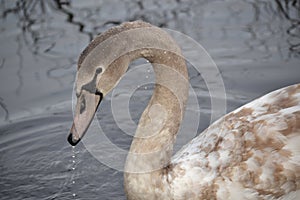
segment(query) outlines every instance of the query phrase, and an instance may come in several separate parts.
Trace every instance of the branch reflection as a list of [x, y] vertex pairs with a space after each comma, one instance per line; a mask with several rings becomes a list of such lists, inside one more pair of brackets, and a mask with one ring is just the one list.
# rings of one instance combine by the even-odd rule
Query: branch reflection
[[[238, 27], [243, 27], [232, 34], [239, 34], [244, 31], [251, 37], [239, 38], [246, 51], [252, 53], [251, 59], [270, 59], [274, 54], [274, 46], [279, 53], [274, 55], [284, 60], [296, 57], [298, 58], [300, 54], [300, 0], [277, 0], [273, 1], [259, 0], [243, 0], [243, 6], [252, 6], [251, 13], [240, 13], [244, 11], [233, 7], [234, 2], [221, 2], [225, 6], [221, 9], [225, 14], [225, 18], [220, 25], [219, 21], [213, 18], [216, 14], [206, 13], [206, 8], [210, 5], [214, 6], [214, 1], [204, 0], [200, 1], [196, 0], [192, 1], [188, 4], [178, 0], [172, 0], [165, 2], [157, 0], [147, 1], [133, 0], [102, 2], [59, 0], [50, 1], [44, 0], [0, 0], [1, 21], [11, 21], [12, 26], [16, 24], [17, 33], [8, 37], [14, 37], [14, 42], [18, 45], [12, 45], [14, 49], [14, 55], [18, 60], [16, 67], [15, 76], [18, 83], [15, 89], [15, 96], [21, 96], [27, 81], [24, 75], [27, 65], [33, 64], [40, 65], [41, 71], [34, 71], [37, 81], [41, 80], [42, 75], [61, 87], [63, 87], [70, 72], [75, 73], [73, 69], [78, 55], [82, 49], [72, 49], [72, 45], [63, 48], [60, 41], [70, 38], [70, 34], [83, 36], [91, 40], [98, 34], [110, 27], [120, 24], [124, 21], [131, 21], [141, 19], [149, 22], [157, 26], [176, 29], [202, 37], [203, 32], [216, 31], [217, 43], [226, 40], [233, 43], [235, 42], [226, 23], [238, 22]], [[0, 70], [3, 72], [6, 65], [11, 65], [3, 56], [0, 63]], [[4, 103], [10, 101], [2, 98], [0, 106], [8, 114], [8, 110]], [[3, 38], [10, 34], [4, 27], [1, 31]], [[248, 20], [239, 20], [240, 15], [249, 15]], [[200, 27], [204, 20], [209, 27]], [[33, 60], [28, 63], [28, 52]], [[276, 41], [273, 36], [282, 39]], [[114, 15], [110, 14], [115, 10]], [[278, 20], [273, 24], [274, 19]], [[77, 33], [72, 32], [73, 28]], [[79, 41], [71, 41], [75, 43]]]

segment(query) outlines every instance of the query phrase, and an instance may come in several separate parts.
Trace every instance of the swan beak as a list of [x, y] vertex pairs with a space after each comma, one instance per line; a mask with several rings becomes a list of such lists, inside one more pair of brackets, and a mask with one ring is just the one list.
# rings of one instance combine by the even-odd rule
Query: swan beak
[[102, 93], [93, 94], [87, 91], [83, 90], [82, 90], [81, 94], [77, 97], [77, 103], [75, 109], [75, 113], [72, 126], [67, 141], [73, 146], [75, 146], [81, 139], [84, 135], [88, 129], [90, 124], [91, 123], [99, 105], [102, 99]]

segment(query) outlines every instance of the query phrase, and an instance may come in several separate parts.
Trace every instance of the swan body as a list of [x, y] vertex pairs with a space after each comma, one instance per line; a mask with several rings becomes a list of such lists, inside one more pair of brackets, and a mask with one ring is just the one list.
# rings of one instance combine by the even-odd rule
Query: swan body
[[[173, 169], [171, 173], [172, 181], [171, 187], [174, 192], [174, 199], [296, 199], [300, 199], [300, 88], [300, 84], [298, 84], [274, 91], [241, 107], [238, 109], [226, 115], [214, 123], [202, 133], [181, 149], [172, 159], [171, 164]], [[185, 188], [189, 188], [190, 193], [186, 193]]]
[[84, 135], [102, 99], [118, 82], [127, 69], [130, 62], [137, 58], [142, 57], [150, 61], [154, 69], [156, 80], [155, 88], [152, 96], [140, 119], [125, 165], [124, 182], [124, 188], [128, 199], [173, 199], [254, 199], [300, 199], [300, 83], [277, 90], [251, 102], [217, 120], [202, 133], [187, 144], [172, 157], [173, 147], [185, 107], [188, 95], [188, 76], [185, 62], [181, 54], [180, 48], [166, 32], [145, 22], [138, 21], [126, 23], [111, 29], [95, 38], [83, 52], [79, 58], [76, 85], [77, 102], [73, 124], [68, 140], [72, 145], [76, 145]]

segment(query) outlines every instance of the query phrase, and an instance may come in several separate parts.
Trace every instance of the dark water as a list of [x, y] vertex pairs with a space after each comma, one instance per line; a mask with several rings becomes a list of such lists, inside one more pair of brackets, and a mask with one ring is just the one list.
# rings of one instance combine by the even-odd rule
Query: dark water
[[[72, 121], [72, 93], [78, 55], [95, 35], [123, 22], [141, 19], [161, 27], [176, 30], [191, 37], [205, 48], [215, 62], [225, 85], [226, 96], [220, 95], [215, 98], [226, 100], [228, 112], [253, 99], [275, 89], [300, 82], [300, 2], [296, 0], [283, 0], [269, 1], [265, 0], [221, 1], [198, 0], [190, 1], [171, 0], [167, 1], [116, 1], [80, 1], [0, 0], [0, 42], [1, 46], [0, 63], [0, 200], [26, 199], [124, 199], [122, 172], [108, 167], [100, 162], [81, 144], [73, 150], [66, 142], [66, 137]], [[197, 96], [200, 108], [196, 111], [188, 107], [191, 112], [200, 113], [198, 132], [209, 125], [212, 111], [207, 82], [193, 67], [189, 65], [190, 81]], [[129, 148], [131, 137], [124, 133], [117, 127], [111, 109], [111, 95], [106, 98], [97, 114], [102, 128], [111, 142], [125, 151]], [[136, 122], [151, 93], [151, 84], [139, 88], [130, 98], [129, 108], [132, 118]], [[143, 62], [138, 60], [131, 68]], [[124, 83], [130, 85], [135, 81]], [[188, 127], [190, 120], [184, 125]]]

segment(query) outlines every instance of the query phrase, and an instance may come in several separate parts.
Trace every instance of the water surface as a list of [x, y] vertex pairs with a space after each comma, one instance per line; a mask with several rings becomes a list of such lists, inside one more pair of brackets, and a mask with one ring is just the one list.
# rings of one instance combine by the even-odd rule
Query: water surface
[[[190, 1], [171, 0], [162, 2], [154, 0], [148, 1], [78, 1], [2, 0], [0, 10], [1, 15], [0, 26], [0, 157], [0, 200], [23, 199], [124, 199], [122, 172], [112, 169], [101, 163], [90, 154], [83, 144], [79, 144], [74, 154], [65, 139], [72, 122], [72, 93], [78, 55], [95, 35], [123, 22], [141, 19], [163, 28], [173, 29], [190, 36], [207, 50], [217, 65], [225, 85], [226, 97], [222, 95], [216, 98], [226, 98], [228, 112], [268, 92], [282, 87], [300, 82], [300, 28], [300, 6], [299, 1], [279, 0], [275, 1], [253, 0], [233, 1], [235, 0], [219, 1], [198, 0]], [[97, 114], [100, 124], [109, 140], [119, 148], [125, 151], [129, 148], [131, 137], [118, 128], [111, 110], [111, 100], [114, 96], [110, 94], [104, 101]], [[211, 100], [205, 84], [205, 77], [201, 76], [193, 66], [189, 65], [190, 81], [198, 99], [199, 110], [187, 109], [193, 114], [201, 113], [197, 128], [199, 132], [210, 124], [211, 110]], [[137, 122], [138, 118], [151, 94], [152, 85], [143, 85], [130, 96], [129, 110], [134, 122]], [[135, 82], [128, 80], [123, 83], [123, 88], [129, 87]], [[130, 69], [147, 62], [140, 60], [131, 65]], [[144, 76], [152, 76], [146, 69]], [[113, 95], [124, 95], [121, 90]], [[185, 123], [185, 127], [189, 127], [189, 118]], [[190, 47], [186, 46], [182, 50]]]

